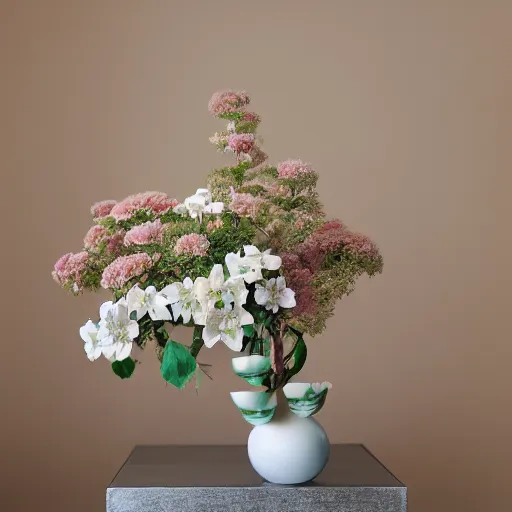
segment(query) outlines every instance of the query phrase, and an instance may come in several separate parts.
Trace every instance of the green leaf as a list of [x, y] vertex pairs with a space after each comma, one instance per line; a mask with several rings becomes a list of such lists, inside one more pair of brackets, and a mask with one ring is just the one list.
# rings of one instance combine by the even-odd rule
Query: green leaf
[[305, 363], [307, 356], [307, 348], [302, 336], [303, 335], [296, 332], [298, 336], [293, 352], [293, 366], [287, 369], [286, 374], [286, 381], [298, 373], [303, 367]]
[[134, 360], [129, 357], [121, 361], [114, 361], [112, 364], [112, 369], [116, 375], [120, 377], [121, 379], [130, 378], [135, 368], [135, 364]]
[[251, 338], [254, 334], [254, 328], [253, 324], [249, 324], [251, 325], [247, 325], [243, 326], [244, 335], [249, 338]]
[[161, 366], [161, 374], [165, 381], [181, 389], [190, 381], [196, 369], [196, 361], [185, 346], [170, 339], [169, 338], [164, 349], [164, 354]]

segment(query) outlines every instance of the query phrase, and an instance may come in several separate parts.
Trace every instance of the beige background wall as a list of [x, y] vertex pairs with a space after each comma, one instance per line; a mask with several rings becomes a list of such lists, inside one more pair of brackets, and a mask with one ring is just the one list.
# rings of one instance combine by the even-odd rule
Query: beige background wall
[[194, 388], [181, 392], [163, 385], [153, 353], [147, 352], [132, 381], [118, 381], [104, 360], [91, 364], [85, 357], [77, 329], [97, 308], [104, 296], [69, 297], [52, 282], [49, 270], [62, 253], [78, 249], [90, 222], [88, 208], [94, 201], [146, 190], [163, 190], [181, 199], [203, 185], [209, 169], [226, 161], [208, 144], [208, 137], [221, 126], [205, 109], [211, 93], [223, 87], [246, 88], [252, 95], [254, 109], [261, 114], [265, 148], [274, 162], [293, 156], [313, 162], [321, 177], [319, 189], [328, 214], [377, 239], [385, 259], [384, 275], [361, 283], [354, 294], [340, 305], [325, 334], [311, 343], [304, 378], [331, 380], [335, 388], [320, 418], [333, 442], [363, 442], [409, 486], [412, 512], [509, 512], [512, 478], [511, 317], [511, 85], [512, 3], [505, 1], [255, 1], [13, 0], [0, 2], [2, 213], [2, 299], [0, 509], [11, 512], [32, 510], [98, 512], [104, 508], [104, 489], [135, 443], [245, 443], [249, 431], [227, 394], [242, 384], [229, 370], [229, 351], [219, 346], [201, 356], [214, 365], [215, 382], [205, 382], [197, 397]]

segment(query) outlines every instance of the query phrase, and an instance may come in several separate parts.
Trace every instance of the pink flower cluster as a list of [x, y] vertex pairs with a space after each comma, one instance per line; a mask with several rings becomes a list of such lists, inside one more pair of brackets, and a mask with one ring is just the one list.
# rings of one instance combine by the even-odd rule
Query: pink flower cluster
[[84, 251], [79, 253], [68, 253], [64, 255], [55, 263], [53, 272], [52, 273], [53, 279], [62, 286], [72, 283], [75, 292], [82, 288], [82, 276], [87, 266], [89, 256], [87, 252]]
[[222, 227], [224, 224], [222, 220], [222, 219], [219, 218], [214, 221], [209, 221], [206, 228], [209, 233], [215, 229], [218, 229]]
[[179, 204], [178, 200], [167, 197], [167, 194], [159, 192], [146, 192], [129, 196], [122, 201], [116, 204], [112, 209], [110, 213], [117, 221], [130, 219], [137, 211], [144, 210], [151, 212], [157, 216], [162, 215]]
[[251, 102], [249, 96], [243, 91], [236, 92], [230, 90], [228, 91], [222, 91], [214, 93], [208, 104], [208, 109], [211, 114], [217, 116], [224, 114], [233, 113], [238, 111]]
[[350, 251], [360, 256], [371, 258], [377, 257], [379, 253], [377, 247], [367, 236], [349, 231], [344, 224], [339, 221], [331, 221], [326, 223], [307, 238], [298, 249], [302, 259], [313, 272], [320, 267], [324, 261], [327, 254], [338, 250], [342, 248]]
[[162, 241], [163, 227], [159, 218], [155, 222], [147, 222], [141, 225], [135, 226], [127, 232], [124, 238], [124, 246], [137, 245], [143, 245], [155, 243], [159, 243]]
[[236, 193], [232, 196], [233, 198], [230, 207], [232, 212], [242, 217], [248, 217], [253, 219], [256, 217], [263, 202], [263, 200], [251, 194], [247, 193]]
[[88, 231], [84, 238], [84, 248], [92, 251], [96, 251], [101, 243], [105, 241], [108, 237], [108, 231], [105, 227], [98, 225], [94, 225]]
[[291, 253], [283, 253], [281, 256], [283, 265], [282, 267], [286, 280], [287, 286], [291, 288], [295, 293], [296, 305], [293, 311], [294, 316], [312, 316], [316, 314], [318, 306], [312, 283], [313, 275], [311, 271], [303, 266], [298, 255]]
[[260, 118], [257, 114], [249, 112], [245, 112], [242, 117], [241, 120], [242, 121], [250, 123], [259, 123], [260, 119]]
[[145, 253], [139, 253], [125, 256], [120, 256], [104, 269], [101, 281], [101, 287], [108, 289], [108, 288], [121, 289], [130, 279], [143, 275], [152, 266], [153, 262], [149, 255]]
[[116, 254], [123, 245], [124, 231], [121, 230], [111, 235], [105, 227], [98, 225], [94, 225], [88, 231], [84, 239], [84, 248], [92, 252], [100, 252], [103, 243], [108, 254]]
[[237, 134], [235, 133], [229, 136], [228, 143], [229, 147], [236, 153], [249, 153], [254, 145], [254, 134], [247, 133]]
[[305, 163], [300, 160], [288, 160], [283, 162], [278, 165], [278, 174], [279, 178], [290, 179], [296, 179], [306, 174], [310, 174], [314, 172], [311, 165]]
[[209, 248], [210, 244], [206, 236], [194, 233], [184, 235], [177, 240], [174, 250], [175, 254], [178, 255], [206, 256]]
[[109, 215], [112, 209], [117, 203], [116, 201], [112, 200], [105, 200], [96, 203], [92, 205], [91, 209], [91, 213], [93, 218], [97, 219], [105, 217]]

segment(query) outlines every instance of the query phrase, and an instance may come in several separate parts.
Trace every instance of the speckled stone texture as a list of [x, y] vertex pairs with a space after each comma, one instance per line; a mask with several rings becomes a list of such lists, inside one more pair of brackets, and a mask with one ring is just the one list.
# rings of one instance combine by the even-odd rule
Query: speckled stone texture
[[398, 480], [362, 445], [332, 445], [328, 464], [324, 470], [313, 482], [294, 486], [280, 486], [264, 482], [251, 467], [245, 446], [137, 446], [107, 489], [107, 512], [326, 512], [407, 512], [407, 488]]

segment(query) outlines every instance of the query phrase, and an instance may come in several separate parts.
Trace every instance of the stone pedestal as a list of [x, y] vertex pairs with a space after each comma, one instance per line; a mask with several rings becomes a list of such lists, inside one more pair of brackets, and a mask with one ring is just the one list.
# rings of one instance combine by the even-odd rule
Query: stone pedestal
[[314, 481], [307, 484], [288, 486], [273, 485], [263, 481], [252, 468], [248, 459], [246, 446], [136, 446], [110, 485], [107, 490], [107, 512], [407, 512], [407, 488], [383, 466], [364, 446], [355, 444], [332, 445], [329, 462], [323, 472]]

